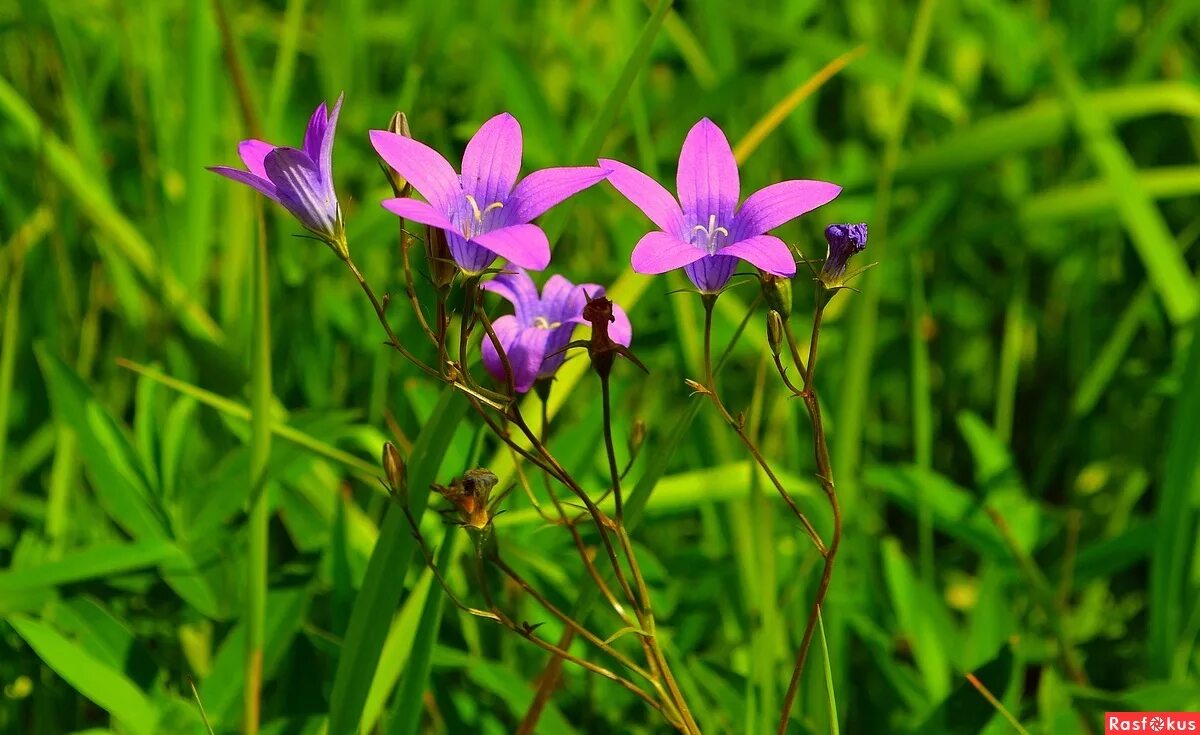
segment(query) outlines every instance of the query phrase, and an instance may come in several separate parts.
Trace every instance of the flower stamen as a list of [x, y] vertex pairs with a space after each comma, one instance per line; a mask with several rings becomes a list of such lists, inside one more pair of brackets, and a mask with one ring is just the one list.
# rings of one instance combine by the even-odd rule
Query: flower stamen
[[553, 329], [561, 326], [561, 322], [552, 322], [544, 316], [538, 316], [533, 319], [533, 324], [534, 328], [546, 330]]
[[716, 225], [716, 215], [712, 213], [709, 217], [709, 222], [707, 227], [703, 225], [697, 225], [692, 228], [692, 233], [699, 231], [705, 233], [705, 248], [710, 255], [715, 253], [717, 249], [716, 243], [718, 235], [728, 237], [729, 232], [726, 228]]

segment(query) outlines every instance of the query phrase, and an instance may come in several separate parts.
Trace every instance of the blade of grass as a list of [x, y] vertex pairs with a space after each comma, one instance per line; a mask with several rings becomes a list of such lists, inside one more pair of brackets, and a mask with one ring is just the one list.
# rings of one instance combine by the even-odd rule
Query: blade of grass
[[106, 665], [42, 621], [20, 615], [8, 616], [8, 621], [16, 631], [48, 666], [81, 694], [109, 713], [120, 722], [134, 735], [153, 735], [158, 732], [159, 712], [147, 695], [122, 673]]
[[252, 272], [252, 300], [254, 312], [251, 352], [251, 419], [249, 488], [250, 508], [247, 524], [247, 592], [245, 616], [246, 622], [244, 729], [249, 735], [254, 735], [259, 729], [268, 578], [270, 506], [268, 487], [268, 471], [270, 460], [272, 389], [267, 240], [261, 200], [257, 200], [256, 209], [260, 224]]
[[1200, 423], [1195, 419], [1200, 413], [1200, 338], [1193, 334], [1186, 365], [1181, 376], [1181, 390], [1174, 400], [1173, 419], [1167, 442], [1166, 462], [1155, 514], [1156, 533], [1150, 566], [1149, 593], [1149, 662], [1152, 675], [1165, 678], [1172, 674], [1172, 663], [1179, 645], [1187, 601], [1195, 592], [1195, 582], [1189, 571], [1189, 563], [1197, 533], [1197, 501], [1200, 497]]
[[1023, 727], [1020, 723], [983, 683], [972, 673], [967, 673], [966, 678], [971, 685], [1005, 718], [1019, 735], [1029, 735], [1028, 731]]
[[735, 159], [740, 163], [744, 162], [757, 148], [796, 108], [829, 80], [854, 61], [866, 53], [867, 47], [864, 43], [840, 55], [828, 63], [815, 74], [796, 87], [765, 114], [745, 135], [733, 149]]
[[[1039, 226], [1048, 223], [1090, 218], [1114, 213], [1119, 195], [1108, 180], [1096, 180], [1077, 184], [1066, 185], [1041, 192], [1025, 199], [1020, 206], [1020, 218], [1025, 227]], [[1200, 166], [1165, 166], [1135, 171], [1136, 184], [1151, 199], [1181, 198], [1200, 194]]]
[[5, 595], [78, 583], [84, 581], [118, 576], [124, 573], [170, 561], [183, 561], [185, 558], [174, 544], [168, 541], [157, 539], [139, 542], [120, 544], [99, 544], [87, 547], [64, 557], [38, 565], [8, 570], [0, 573], [0, 595]]
[[[587, 135], [575, 151], [572, 160], [579, 161], [593, 161], [601, 152], [605, 138], [611, 130], [637, 76], [647, 62], [654, 42], [674, 0], [659, 0], [642, 30], [616, 81], [608, 94]], [[559, 207], [548, 217], [543, 220], [543, 226], [552, 245], [556, 243], [565, 228], [572, 206], [569, 202], [566, 207]]]
[[[277, 419], [272, 419], [271, 431], [280, 438], [295, 444], [347, 467], [362, 481], [372, 486], [377, 486], [377, 479], [381, 475], [377, 466], [345, 451], [332, 446]], [[117, 358], [117, 364], [138, 374], [162, 384], [224, 414], [247, 422], [251, 421], [251, 410], [242, 404], [172, 377], [168, 376], [153, 368], [122, 358]]]
[[44, 124], [29, 105], [7, 81], [0, 77], [0, 113], [12, 122], [27, 146], [37, 149], [53, 173], [78, 202], [84, 212], [107, 237], [122, 257], [130, 263], [146, 282], [159, 290], [168, 309], [166, 313], [179, 313], [182, 325], [193, 335], [217, 343], [223, 342], [224, 336], [221, 329], [202, 307], [193, 300], [180, 282], [157, 258], [152, 247], [138, 230], [112, 203], [69, 147], [48, 131], [50, 127]]
[[905, 59], [904, 72], [895, 97], [895, 117], [891, 124], [876, 182], [873, 216], [871, 222], [871, 257], [881, 265], [865, 274], [861, 283], [862, 293], [854, 302], [852, 324], [846, 330], [849, 336], [844, 360], [845, 370], [837, 402], [839, 431], [833, 447], [833, 467], [838, 480], [843, 516], [852, 522], [857, 517], [858, 491], [858, 476], [867, 409], [868, 384], [874, 353], [878, 313], [882, 284], [887, 281], [891, 270], [887, 257], [889, 241], [888, 231], [893, 183], [911, 108], [914, 89], [926, 57], [937, 0], [922, 0], [918, 8]]
[[1114, 192], [1121, 192], [1115, 202], [1118, 213], [1172, 321], [1177, 324], [1189, 321], [1200, 307], [1200, 293], [1185, 260], [1173, 244], [1173, 238], [1167, 225], [1147, 194], [1138, 185], [1135, 165], [1128, 151], [1116, 136], [1109, 120], [1090, 99], [1075, 71], [1059, 46], [1058, 38], [1048, 37], [1051, 66], [1086, 149]]
[[818, 630], [824, 664], [824, 677], [828, 699], [830, 728], [831, 735], [840, 735], [840, 729], [833, 675], [823, 620], [823, 614], [818, 610]]
[[[403, 512], [397, 507], [389, 506], [360, 591], [355, 600], [333, 683], [328, 732], [333, 733], [356, 733], [364, 705], [379, 659], [380, 652], [402, 593], [406, 576], [416, 547]], [[445, 388], [429, 422], [423, 427], [408, 459], [409, 507], [415, 518], [421, 517], [427, 504], [430, 485], [435, 479], [443, 457], [443, 449], [450, 441], [459, 422], [467, 411], [467, 402], [452, 389]]]
[[[387, 735], [417, 735], [423, 709], [423, 695], [432, 667], [432, 657], [440, 626], [445, 596], [440, 590], [434, 589], [427, 595], [402, 681], [393, 700], [391, 721], [386, 729]], [[455, 540], [463, 537], [454, 526], [447, 526], [437, 556], [436, 563], [439, 569], [444, 569], [454, 553]]]

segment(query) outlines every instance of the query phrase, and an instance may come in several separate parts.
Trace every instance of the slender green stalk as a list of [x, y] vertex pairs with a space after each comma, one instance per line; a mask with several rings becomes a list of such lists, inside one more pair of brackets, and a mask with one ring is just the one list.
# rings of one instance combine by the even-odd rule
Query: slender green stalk
[[260, 224], [253, 266], [253, 300], [254, 320], [251, 363], [251, 407], [250, 470], [251, 504], [247, 523], [248, 539], [245, 613], [246, 625], [244, 732], [252, 735], [259, 730], [265, 618], [266, 610], [270, 510], [267, 483], [272, 428], [270, 415], [272, 394], [270, 338], [268, 262], [266, 236], [261, 201], [256, 206]]
[[10, 476], [4, 471], [9, 407], [13, 379], [19, 323], [20, 303], [24, 270], [24, 249], [18, 245], [9, 248], [13, 261], [8, 278], [8, 292], [3, 319], [3, 325], [0, 329], [0, 509], [6, 505], [7, 485], [3, 478]]

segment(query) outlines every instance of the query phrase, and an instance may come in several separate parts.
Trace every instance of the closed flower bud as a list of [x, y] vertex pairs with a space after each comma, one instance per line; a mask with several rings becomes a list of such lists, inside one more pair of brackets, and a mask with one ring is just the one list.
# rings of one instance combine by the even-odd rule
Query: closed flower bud
[[404, 499], [407, 487], [406, 465], [397, 448], [390, 442], [385, 442], [383, 449], [382, 461], [388, 486], [393, 494], [399, 498]]
[[[409, 197], [412, 193], [412, 185], [394, 169], [381, 160], [381, 164], [396, 197]], [[392, 116], [387, 127], [388, 131], [402, 136], [406, 138], [412, 138], [405, 112], [396, 111]]]
[[440, 290], [449, 288], [458, 272], [458, 267], [450, 251], [444, 230], [434, 227], [426, 226], [425, 249], [430, 277], [436, 288]]
[[783, 320], [789, 319], [792, 312], [792, 288], [791, 279], [763, 272], [760, 276], [760, 284], [764, 297], [769, 308], [779, 313]]
[[644, 420], [638, 419], [634, 422], [629, 439], [629, 451], [631, 455], [636, 455], [645, 441], [646, 435], [646, 426]]
[[771, 310], [768, 315], [767, 322], [767, 335], [769, 346], [774, 356], [779, 356], [784, 335], [785, 326], [782, 318], [779, 312], [775, 310]]
[[842, 287], [847, 279], [845, 272], [849, 259], [866, 248], [869, 227], [864, 223], [858, 224], [831, 224], [824, 230], [828, 246], [827, 255], [819, 275], [821, 282], [828, 288]]

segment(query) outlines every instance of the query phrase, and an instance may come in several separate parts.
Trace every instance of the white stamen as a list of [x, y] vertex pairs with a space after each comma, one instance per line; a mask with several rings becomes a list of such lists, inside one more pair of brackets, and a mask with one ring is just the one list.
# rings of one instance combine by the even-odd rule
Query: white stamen
[[[482, 226], [484, 216], [489, 212], [495, 209], [500, 209], [504, 206], [503, 202], [498, 201], [490, 203], [481, 210], [474, 196], [466, 193], [465, 197], [472, 210], [472, 216], [475, 223]], [[468, 222], [463, 229], [463, 237], [470, 240], [471, 234], [471, 228]]]
[[716, 215], [710, 215], [708, 226], [698, 225], [692, 228], [693, 232], [698, 231], [703, 232], [706, 238], [705, 247], [709, 254], [713, 254], [716, 250], [716, 240], [718, 235], [728, 237], [729, 231], [725, 228], [720, 226], [716, 226]]

